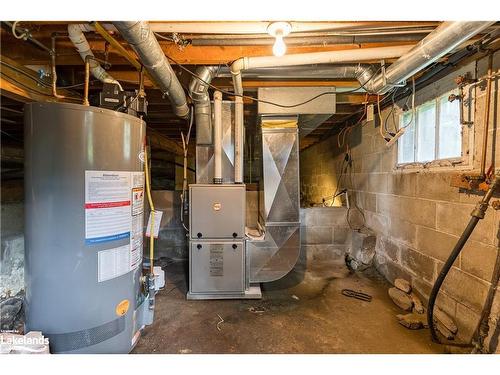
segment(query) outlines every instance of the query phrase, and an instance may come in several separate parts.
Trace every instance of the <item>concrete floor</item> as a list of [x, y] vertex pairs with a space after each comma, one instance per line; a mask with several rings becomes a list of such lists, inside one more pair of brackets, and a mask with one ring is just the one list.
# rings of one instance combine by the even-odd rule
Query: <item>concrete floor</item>
[[[133, 353], [442, 353], [442, 349], [430, 341], [428, 330], [411, 331], [398, 324], [395, 316], [401, 312], [388, 297], [387, 290], [389, 285], [376, 271], [368, 270], [362, 273], [350, 274], [344, 264], [330, 263], [315, 263], [314, 268], [304, 271], [297, 268], [279, 282], [264, 284], [263, 300], [186, 301], [185, 297], [186, 291], [187, 263], [172, 263], [167, 266], [167, 284], [165, 289], [157, 295], [154, 325], [146, 328]], [[360, 290], [373, 296], [372, 302], [365, 302], [343, 296], [340, 291], [345, 288]]]

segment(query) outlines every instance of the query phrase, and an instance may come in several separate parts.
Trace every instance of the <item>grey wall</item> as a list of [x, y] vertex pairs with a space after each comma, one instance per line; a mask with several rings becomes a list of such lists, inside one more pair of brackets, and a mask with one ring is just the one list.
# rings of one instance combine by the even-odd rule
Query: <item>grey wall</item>
[[[396, 169], [397, 147], [387, 149], [374, 122], [367, 122], [355, 129], [352, 134], [352, 148], [353, 168], [352, 181], [346, 179], [339, 185], [352, 189], [352, 196], [364, 211], [367, 226], [377, 234], [377, 246], [376, 263], [379, 270], [392, 283], [397, 276], [410, 280], [421, 296], [426, 300], [439, 271], [469, 219], [471, 212], [480, 196], [470, 195], [450, 186], [450, 179], [462, 171], [452, 167], [429, 170], [421, 169], [404, 171]], [[485, 218], [479, 224], [445, 282], [437, 304], [455, 319], [459, 327], [459, 336], [463, 339], [468, 339], [475, 329], [488, 291], [491, 286], [490, 281], [499, 249], [499, 234], [500, 212], [489, 209]], [[337, 137], [334, 136], [306, 150], [301, 154], [301, 185], [305, 205], [320, 201], [321, 197], [332, 193], [337, 184], [337, 174], [344, 155], [337, 147]], [[417, 93], [417, 104], [455, 88], [454, 77], [469, 70], [473, 77], [486, 74], [486, 59], [464, 67]], [[493, 87], [487, 168], [494, 159], [497, 173], [500, 166], [499, 138], [500, 132], [494, 126], [498, 122], [499, 100], [498, 81], [494, 81]], [[485, 96], [484, 86], [476, 89], [475, 118], [472, 152], [474, 157], [473, 168], [466, 173], [478, 172], [480, 147], [483, 131], [483, 115]], [[493, 307], [491, 326], [498, 322], [500, 311], [500, 292], [497, 291], [496, 301]], [[498, 69], [500, 62], [500, 54], [496, 53], [494, 61], [494, 70]], [[383, 113], [384, 120], [388, 113], [386, 109]]]

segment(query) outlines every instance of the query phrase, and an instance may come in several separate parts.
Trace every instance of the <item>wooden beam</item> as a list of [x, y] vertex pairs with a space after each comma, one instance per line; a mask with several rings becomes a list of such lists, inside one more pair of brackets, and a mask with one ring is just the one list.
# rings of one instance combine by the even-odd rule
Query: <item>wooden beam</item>
[[183, 148], [179, 143], [172, 140], [163, 135], [158, 131], [148, 127], [147, 130], [147, 135], [149, 139], [150, 143], [152, 147], [162, 149], [170, 152], [176, 155], [183, 156]]
[[35, 72], [19, 64], [15, 61], [3, 55], [0, 56], [1, 66], [0, 89], [0, 94], [17, 101], [25, 102], [36, 101], [71, 102], [79, 102], [82, 100], [73, 93], [67, 90], [58, 90], [58, 94], [64, 96], [64, 98], [57, 98], [52, 95], [52, 91], [50, 85], [40, 85], [40, 80]]

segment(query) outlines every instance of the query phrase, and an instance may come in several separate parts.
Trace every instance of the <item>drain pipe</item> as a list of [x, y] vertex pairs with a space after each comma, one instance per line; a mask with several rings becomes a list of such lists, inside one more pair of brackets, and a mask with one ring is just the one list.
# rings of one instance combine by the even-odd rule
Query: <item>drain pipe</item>
[[189, 109], [184, 91], [175, 73], [169, 63], [155, 36], [150, 27], [148, 22], [144, 21], [117, 21], [112, 23], [118, 30], [126, 41], [131, 45], [140, 58], [142, 63], [155, 82], [157, 82], [162, 90], [169, 98], [172, 104], [174, 112], [177, 116], [187, 119], [189, 114]]
[[68, 24], [68, 35], [73, 44], [78, 51], [84, 63], [89, 55], [90, 57], [90, 70], [93, 76], [102, 82], [109, 83], [113, 83], [118, 85], [123, 92], [123, 89], [119, 82], [103, 69], [101, 65], [95, 60], [94, 55], [87, 40], [84, 35], [81, 26], [77, 24]]
[[222, 95], [220, 91], [215, 91], [214, 94], [214, 173], [213, 184], [222, 184], [222, 119]]

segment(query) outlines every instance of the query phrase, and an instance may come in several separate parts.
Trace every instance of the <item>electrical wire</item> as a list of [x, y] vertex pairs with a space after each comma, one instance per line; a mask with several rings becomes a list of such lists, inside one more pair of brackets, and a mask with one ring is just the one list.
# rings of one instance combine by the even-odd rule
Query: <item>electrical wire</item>
[[[273, 102], [261, 99], [256, 98], [252, 96], [240, 94], [225, 90], [218, 87], [204, 80], [195, 73], [166, 54], [165, 56], [174, 63], [193, 77], [196, 78], [209, 87], [222, 93], [232, 96], [236, 96], [254, 101], [276, 106], [283, 108], [292, 108], [304, 105], [309, 103], [320, 97], [327, 95], [335, 95], [340, 93], [332, 92], [324, 92], [317, 95], [303, 102], [291, 105], [286, 105]], [[340, 94], [346, 94], [353, 93], [365, 88], [366, 85], [377, 75], [381, 68], [379, 68], [370, 78], [358, 87], [352, 90], [345, 91]]]
[[14, 21], [12, 25], [11, 31], [12, 31], [13, 36], [17, 39], [24, 39], [28, 34], [28, 33], [25, 28], [22, 34], [18, 35], [16, 31], [17, 25], [20, 21]]
[[149, 249], [150, 267], [150, 272], [153, 276], [154, 272], [154, 237], [155, 217], [156, 213], [154, 205], [151, 194], [151, 190], [150, 173], [148, 162], [148, 152], [145, 146], [144, 153], [144, 169], [146, 186], [146, 190], [148, 201], [150, 207], [151, 217]]

